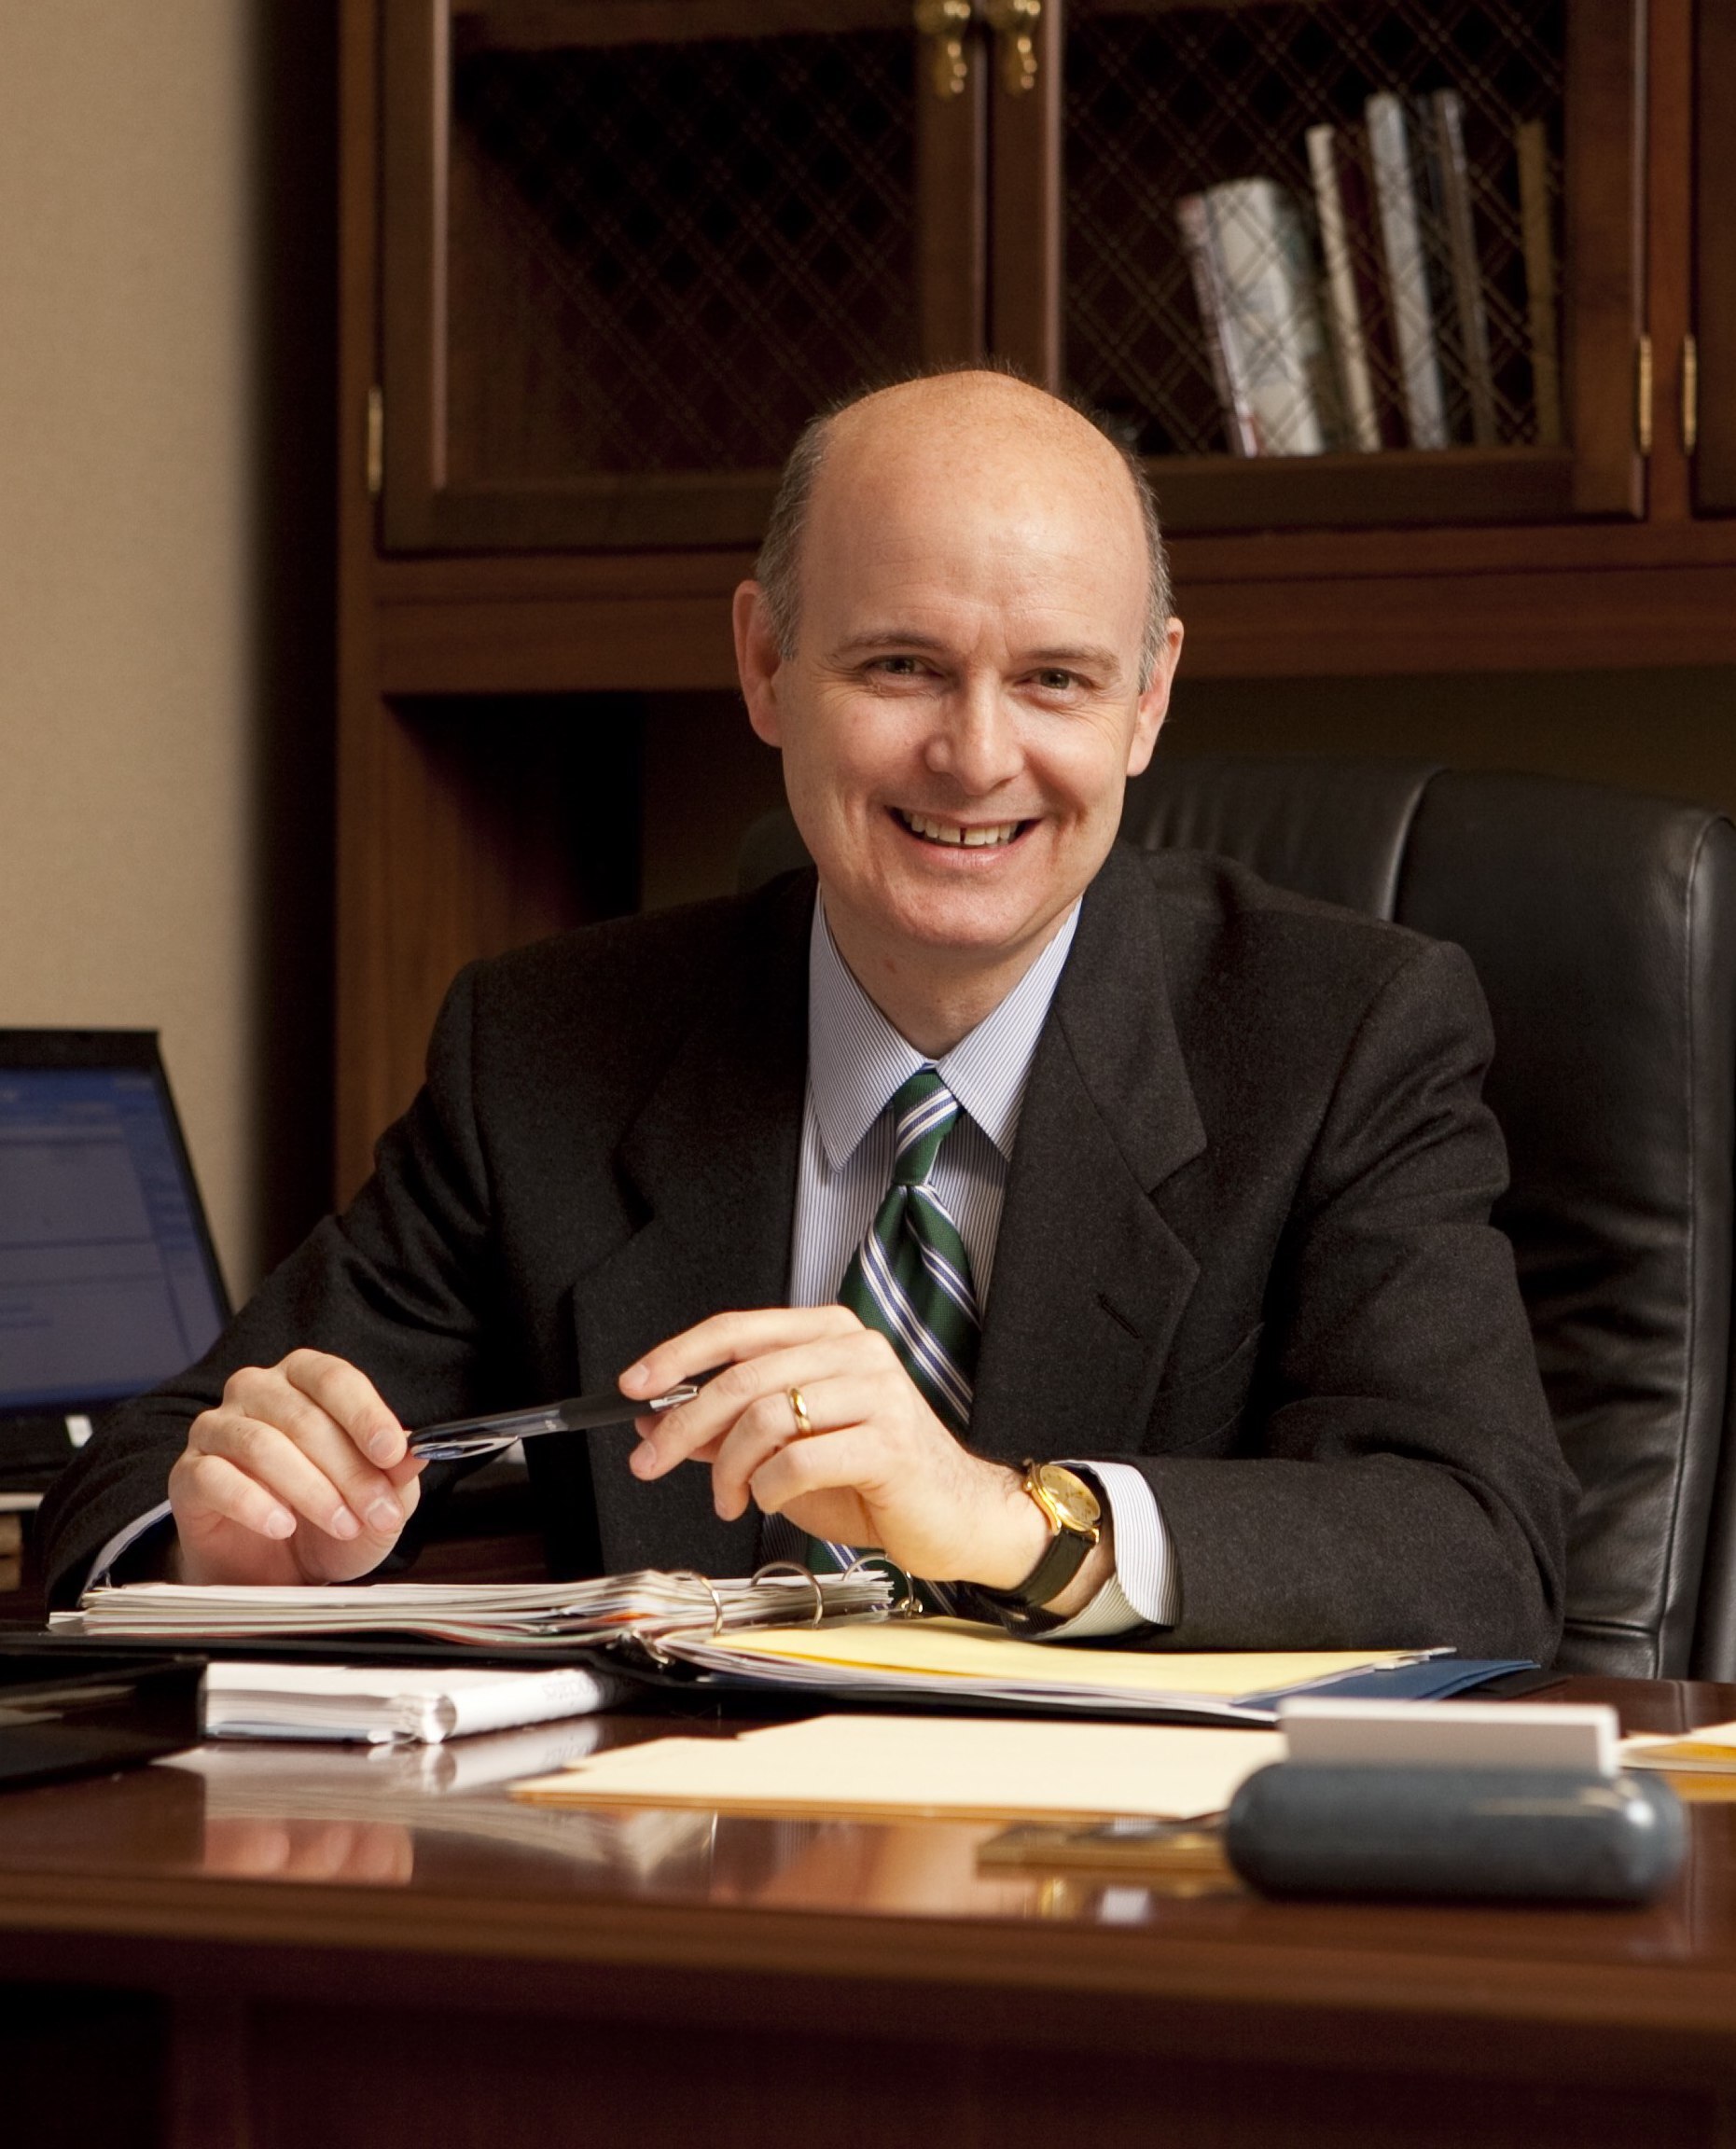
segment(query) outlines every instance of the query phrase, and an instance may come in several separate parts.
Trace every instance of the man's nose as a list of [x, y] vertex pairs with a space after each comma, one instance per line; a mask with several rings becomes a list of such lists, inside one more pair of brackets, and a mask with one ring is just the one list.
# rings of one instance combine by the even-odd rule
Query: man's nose
[[1018, 774], [1022, 757], [1015, 726], [998, 679], [970, 679], [949, 700], [944, 719], [929, 743], [929, 767], [952, 778], [968, 796], [985, 796]]

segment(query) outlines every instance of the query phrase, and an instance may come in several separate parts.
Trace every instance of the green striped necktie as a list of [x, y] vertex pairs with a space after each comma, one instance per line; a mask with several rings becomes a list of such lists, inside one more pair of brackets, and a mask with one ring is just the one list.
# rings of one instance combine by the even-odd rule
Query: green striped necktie
[[853, 1257], [840, 1287], [840, 1301], [888, 1338], [931, 1408], [957, 1435], [968, 1428], [980, 1324], [967, 1254], [957, 1228], [929, 1185], [939, 1149], [958, 1119], [960, 1106], [934, 1067], [924, 1067], [907, 1080], [891, 1100], [896, 1125], [893, 1183], [863, 1243]]
[[[895, 1118], [894, 1180], [867, 1236], [849, 1265], [839, 1294], [840, 1302], [889, 1340], [924, 1397], [949, 1429], [961, 1435], [968, 1426], [980, 1324], [967, 1254], [955, 1226], [928, 1184], [940, 1148], [958, 1118], [960, 1107], [935, 1069], [926, 1066], [909, 1078], [890, 1101]], [[811, 1538], [807, 1563], [818, 1572], [847, 1569], [858, 1557], [853, 1546]], [[951, 1611], [951, 1598], [942, 1586], [912, 1579], [919, 1601], [930, 1611]], [[891, 1568], [880, 1554], [868, 1557]]]

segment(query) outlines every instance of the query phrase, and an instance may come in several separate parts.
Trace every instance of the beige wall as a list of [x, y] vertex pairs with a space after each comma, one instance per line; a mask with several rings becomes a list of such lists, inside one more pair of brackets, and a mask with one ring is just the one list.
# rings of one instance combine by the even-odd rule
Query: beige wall
[[158, 1027], [231, 1285], [246, 1286], [258, 1258], [257, 1023], [250, 983], [259, 904], [254, 853], [253, 381], [247, 6], [229, 0], [0, 0], [0, 1024]]

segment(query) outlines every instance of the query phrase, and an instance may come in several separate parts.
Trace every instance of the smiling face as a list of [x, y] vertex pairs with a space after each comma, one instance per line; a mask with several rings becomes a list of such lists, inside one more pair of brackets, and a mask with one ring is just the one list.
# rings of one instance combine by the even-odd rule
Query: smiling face
[[1118, 829], [1125, 777], [1146, 766], [1162, 719], [1181, 630], [1174, 625], [1149, 689], [1138, 678], [1146, 609], [1147, 561], [1139, 507], [1118, 455], [1084, 420], [1041, 392], [993, 375], [959, 374], [872, 395], [836, 419], [815, 484], [802, 549], [797, 647], [781, 659], [757, 584], [737, 593], [737, 633], [743, 688], [756, 731], [782, 750], [790, 807], [818, 867], [834, 938], [864, 987], [921, 1049], [943, 1049], [1009, 991], [1101, 866]]

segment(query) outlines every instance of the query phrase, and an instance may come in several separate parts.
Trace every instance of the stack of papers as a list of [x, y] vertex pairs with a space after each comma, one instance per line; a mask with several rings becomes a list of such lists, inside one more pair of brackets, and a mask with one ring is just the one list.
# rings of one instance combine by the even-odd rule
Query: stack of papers
[[1736, 1776], [1736, 1723], [1726, 1722], [1674, 1735], [1634, 1735], [1621, 1740], [1620, 1758], [1625, 1766], [1693, 1775]]
[[460, 1667], [419, 1668], [215, 1662], [205, 1671], [202, 1723], [206, 1738], [287, 1740], [334, 1740], [368, 1744], [424, 1743], [592, 1713], [621, 1698], [626, 1683], [586, 1667], [521, 1671]]
[[1275, 1723], [1277, 1700], [1287, 1695], [1413, 1666], [1430, 1692], [1445, 1692], [1499, 1668], [1468, 1666], [1433, 1653], [1324, 1651], [1195, 1654], [1085, 1648], [1017, 1641], [997, 1629], [947, 1618], [866, 1627], [769, 1629], [748, 1636], [681, 1636], [667, 1643], [670, 1653], [706, 1671], [776, 1688], [843, 1696], [909, 1696], [994, 1706], [1189, 1717], [1240, 1723]]
[[1123, 1814], [1187, 1820], [1224, 1810], [1246, 1776], [1284, 1755], [1281, 1735], [1249, 1730], [1081, 1723], [833, 1715], [725, 1738], [663, 1738], [572, 1761], [562, 1771], [513, 1785], [514, 1798], [549, 1805], [654, 1806], [800, 1817], [1101, 1820]]
[[768, 1572], [763, 1577], [717, 1580], [648, 1571], [580, 1582], [443, 1586], [413, 1583], [299, 1587], [230, 1587], [142, 1583], [88, 1591], [76, 1612], [52, 1615], [51, 1628], [90, 1637], [174, 1643], [382, 1633], [423, 1635], [454, 1643], [494, 1647], [566, 1647], [632, 1636], [653, 1640], [682, 1629], [702, 1632], [795, 1620], [817, 1606], [827, 1619], [883, 1615], [891, 1604], [892, 1586], [884, 1573], [863, 1569], [849, 1574], [812, 1576]]

